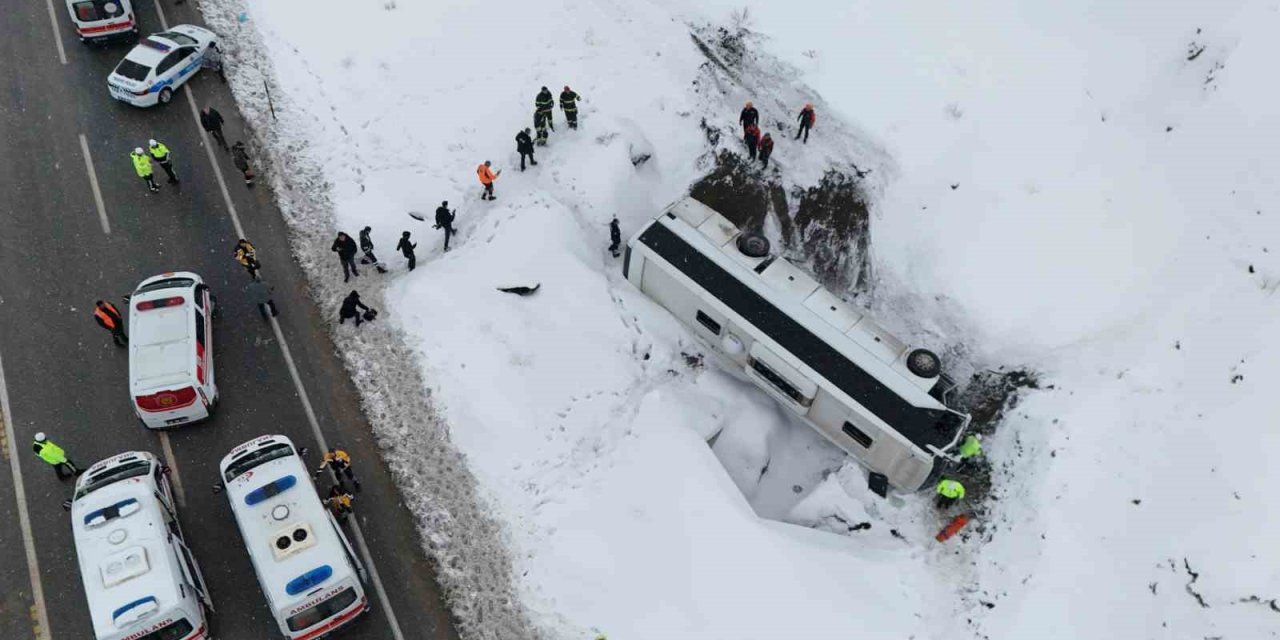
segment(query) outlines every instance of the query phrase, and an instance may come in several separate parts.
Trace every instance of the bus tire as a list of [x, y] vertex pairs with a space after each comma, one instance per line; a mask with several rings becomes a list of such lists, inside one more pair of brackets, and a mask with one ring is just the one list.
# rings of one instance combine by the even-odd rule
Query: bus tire
[[768, 239], [760, 234], [752, 232], [743, 232], [739, 236], [736, 242], [739, 251], [746, 256], [754, 258], [763, 258], [768, 256], [770, 251], [770, 243]]
[[926, 349], [918, 348], [913, 350], [907, 355], [906, 362], [906, 366], [911, 373], [922, 378], [932, 378], [938, 376], [941, 371], [941, 362], [939, 357], [934, 353]]

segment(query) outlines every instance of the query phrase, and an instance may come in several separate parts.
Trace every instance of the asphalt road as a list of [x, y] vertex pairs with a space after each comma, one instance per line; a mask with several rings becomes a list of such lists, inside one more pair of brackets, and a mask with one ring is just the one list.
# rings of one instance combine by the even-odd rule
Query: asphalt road
[[[236, 233], [184, 93], [190, 91], [200, 106], [211, 104], [227, 118], [226, 135], [233, 142], [242, 132], [229, 91], [213, 74], [202, 73], [178, 92], [170, 105], [141, 110], [109, 98], [104, 79], [132, 44], [90, 48], [79, 43], [61, 2], [54, 2], [54, 17], [65, 44], [67, 65], [60, 61], [46, 2], [0, 0], [0, 216], [0, 350], [16, 441], [5, 442], [3, 484], [9, 485], [9, 456], [18, 456], [51, 638], [93, 638], [67, 515], [60, 506], [72, 489], [29, 449], [34, 432], [45, 431], [83, 467], [121, 451], [141, 449], [163, 456], [161, 436], [140, 427], [128, 399], [127, 356], [90, 317], [93, 301], [102, 297], [117, 302], [144, 278], [165, 271], [192, 270], [203, 276], [220, 302], [213, 351], [222, 402], [213, 420], [167, 432], [181, 489], [180, 518], [214, 600], [213, 632], [223, 640], [279, 637], [223, 495], [212, 494], [218, 460], [234, 446], [262, 433], [282, 433], [315, 452], [319, 451], [274, 331], [243, 296], [248, 275], [231, 259]], [[247, 190], [225, 152], [214, 151], [248, 238], [257, 246], [267, 279], [275, 285], [280, 324], [326, 440], [351, 452], [364, 489], [357, 497], [357, 515], [404, 638], [456, 638], [432, 570], [422, 551], [410, 517], [378, 455], [355, 393], [327, 335], [322, 317], [307, 296], [303, 274], [291, 258], [283, 221], [264, 184]], [[13, 486], [0, 490], [0, 638], [12, 639], [41, 637]], [[181, 185], [169, 185], [157, 166], [158, 194], [150, 194], [133, 172], [128, 153], [151, 138], [160, 139], [172, 149]], [[394, 638], [386, 613], [370, 587], [371, 614], [336, 635], [341, 638]], [[79, 137], [84, 135], [100, 187], [110, 232], [103, 231]], [[156, 6], [146, 0], [135, 6], [144, 34], [162, 30]], [[194, 5], [162, 6], [170, 24], [201, 23]]]

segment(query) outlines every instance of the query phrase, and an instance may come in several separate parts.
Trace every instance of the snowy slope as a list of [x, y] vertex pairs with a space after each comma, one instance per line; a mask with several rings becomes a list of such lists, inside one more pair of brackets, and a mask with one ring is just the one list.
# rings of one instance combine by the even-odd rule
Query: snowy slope
[[[298, 0], [205, 2], [208, 21], [233, 44], [232, 84], [251, 118], [319, 301], [333, 309], [344, 290], [327, 245], [336, 227], [352, 233], [368, 223], [392, 274], [362, 276], [354, 284], [385, 313], [376, 325], [336, 330], [382, 443], [422, 526], [468, 638], [589, 637], [593, 628], [617, 638], [942, 637], [1273, 637], [1280, 626], [1276, 511], [1263, 492], [1280, 480], [1263, 457], [1278, 441], [1264, 385], [1276, 381], [1278, 267], [1266, 243], [1277, 230], [1274, 139], [1278, 122], [1264, 65], [1275, 57], [1276, 11], [1265, 2], [1227, 2], [1208, 10], [1139, 3], [1071, 8], [996, 1], [960, 6], [855, 2], [809, 7], [763, 0], [751, 4], [754, 54], [790, 62], [735, 86], [712, 87], [689, 28], [705, 19], [733, 23], [732, 5], [597, 0], [386, 5], [327, 15]], [[942, 548], [928, 538], [938, 522], [921, 496], [874, 499], [861, 472], [740, 382], [685, 358], [697, 348], [674, 320], [627, 285], [604, 247], [612, 214], [629, 234], [709, 168], [703, 123], [732, 133], [741, 99], [761, 105], [767, 130], [808, 99], [819, 103], [819, 124], [809, 148], [780, 139], [775, 158], [790, 182], [811, 183], [830, 166], [871, 167], [877, 313], [899, 331], [963, 344], [977, 367], [1014, 362], [1037, 368], [1054, 388], [1028, 396], [987, 445], [999, 473], [984, 533]], [[519, 173], [512, 136], [529, 122], [535, 90], [569, 83], [585, 97], [582, 130], [567, 133], [562, 115], [537, 168]], [[432, 211], [442, 199], [459, 208], [454, 251], [444, 254], [439, 234], [404, 213]], [[480, 203], [474, 167], [487, 158], [503, 169], [494, 203]], [[390, 249], [403, 229], [420, 242], [414, 273]], [[258, 85], [269, 80], [282, 120], [271, 123]], [[494, 288], [537, 282], [541, 291], [524, 299]], [[752, 483], [763, 458], [781, 482]]]

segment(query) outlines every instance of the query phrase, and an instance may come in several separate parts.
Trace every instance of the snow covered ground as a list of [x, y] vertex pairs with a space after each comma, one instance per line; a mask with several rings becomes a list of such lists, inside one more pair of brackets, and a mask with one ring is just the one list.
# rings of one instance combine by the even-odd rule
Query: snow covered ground
[[[327, 244], [335, 231], [371, 226], [390, 275], [364, 275], [354, 284], [385, 313], [373, 326], [336, 330], [387, 456], [421, 522], [467, 636], [583, 638], [783, 638], [824, 637], [1259, 638], [1280, 635], [1280, 512], [1265, 492], [1280, 481], [1266, 454], [1280, 443], [1267, 387], [1278, 382], [1280, 263], [1271, 249], [1280, 227], [1278, 116], [1269, 71], [1279, 51], [1275, 2], [1232, 0], [1206, 5], [984, 1], [962, 4], [747, 1], [749, 74], [726, 86], [690, 38], [691, 25], [743, 23], [742, 2], [671, 0], [380, 4], [331, 14], [299, 0], [207, 0], [206, 18], [230, 42], [236, 95], [258, 128], [260, 150], [322, 304], [334, 308], [344, 290]], [[705, 125], [732, 133], [741, 99], [754, 99], [779, 143], [774, 158], [789, 186], [812, 184], [829, 166], [870, 168], [876, 314], [894, 329], [920, 339], [963, 345], [970, 368], [1014, 364], [1038, 370], [1046, 389], [1027, 395], [987, 445], [998, 474], [982, 533], [941, 546], [930, 539], [939, 522], [921, 495], [882, 500], [867, 494], [864, 473], [737, 380], [685, 358], [697, 350], [679, 324], [625, 283], [606, 249], [608, 219], [617, 214], [627, 235], [709, 169]], [[585, 97], [582, 129], [566, 132], [562, 115], [537, 168], [520, 173], [512, 136], [530, 123], [534, 92], [568, 83]], [[432, 211], [443, 199], [459, 209], [454, 251], [442, 253], [440, 233], [404, 214]], [[808, 148], [791, 143], [784, 127], [805, 100], [818, 103], [819, 122]], [[495, 203], [480, 202], [474, 167], [487, 158], [502, 170]], [[418, 241], [418, 269], [410, 274], [391, 249], [403, 229]], [[265, 114], [262, 79], [272, 83], [279, 123]], [[496, 286], [540, 283], [530, 298], [500, 293]]]

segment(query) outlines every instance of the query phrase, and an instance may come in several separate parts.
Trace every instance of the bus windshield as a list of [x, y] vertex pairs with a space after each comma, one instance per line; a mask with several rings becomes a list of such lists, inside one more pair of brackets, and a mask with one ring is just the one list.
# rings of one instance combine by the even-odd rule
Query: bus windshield
[[226, 482], [230, 482], [253, 468], [270, 461], [289, 456], [294, 454], [293, 448], [289, 445], [284, 443], [277, 443], [258, 449], [232, 462], [227, 468], [224, 475]]

